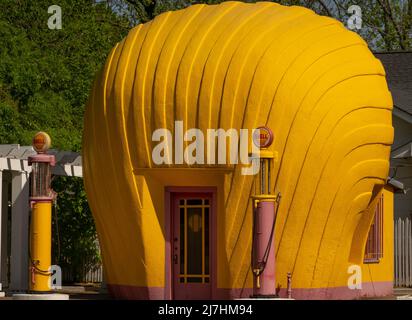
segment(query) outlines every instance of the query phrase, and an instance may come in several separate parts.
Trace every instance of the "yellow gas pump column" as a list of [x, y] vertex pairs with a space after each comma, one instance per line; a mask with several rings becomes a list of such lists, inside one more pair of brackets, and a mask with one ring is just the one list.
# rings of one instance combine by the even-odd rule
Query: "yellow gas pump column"
[[29, 277], [30, 281], [30, 291], [39, 293], [51, 291], [49, 283], [50, 275], [49, 269], [51, 265], [51, 218], [52, 202], [54, 198], [54, 193], [51, 188], [51, 167], [55, 165], [55, 159], [54, 155], [48, 155], [47, 152], [51, 144], [51, 140], [48, 134], [43, 132], [38, 132], [33, 139], [33, 147], [37, 154], [28, 158], [28, 163], [32, 166], [30, 204], [31, 204], [30, 244], [30, 273]]
[[274, 230], [276, 218], [276, 213], [280, 199], [280, 192], [276, 195], [271, 188], [271, 172], [273, 169], [273, 165], [275, 154], [267, 149], [273, 141], [273, 132], [267, 127], [258, 127], [253, 137], [253, 142], [259, 149], [259, 155], [254, 156], [260, 160], [260, 169], [255, 179], [255, 193], [251, 196], [253, 203], [253, 232], [252, 255], [252, 269], [254, 277], [253, 297], [275, 297], [276, 293], [275, 280], [275, 263], [274, 240]]

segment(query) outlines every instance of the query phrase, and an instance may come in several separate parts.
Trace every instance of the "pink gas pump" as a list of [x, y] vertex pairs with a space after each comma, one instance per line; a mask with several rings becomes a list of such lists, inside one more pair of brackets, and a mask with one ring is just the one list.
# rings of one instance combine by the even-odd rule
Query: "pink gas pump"
[[257, 131], [257, 136], [253, 136], [253, 141], [260, 149], [258, 157], [260, 162], [260, 169], [255, 178], [255, 189], [254, 193], [251, 197], [253, 202], [253, 238], [252, 247], [252, 269], [254, 277], [253, 297], [272, 298], [276, 297], [275, 268], [275, 258], [274, 235], [276, 216], [281, 197], [280, 193], [276, 194], [272, 193], [271, 178], [271, 172], [273, 169], [273, 163], [275, 159], [275, 154], [267, 149], [273, 141], [273, 132], [267, 127], [259, 127]]

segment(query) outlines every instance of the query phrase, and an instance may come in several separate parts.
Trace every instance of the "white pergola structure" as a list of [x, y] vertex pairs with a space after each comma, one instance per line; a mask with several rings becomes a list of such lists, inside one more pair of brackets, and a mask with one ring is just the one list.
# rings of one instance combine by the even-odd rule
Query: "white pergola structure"
[[[12, 145], [0, 145], [0, 293], [3, 287], [7, 287], [9, 291], [19, 292], [28, 290], [29, 284], [29, 214], [30, 209], [29, 200], [29, 180], [31, 169], [27, 160], [30, 155], [37, 154], [31, 146], [22, 146], [16, 144]], [[80, 154], [73, 152], [49, 150], [48, 154], [54, 154], [56, 158], [56, 165], [53, 169], [52, 174], [62, 176], [82, 177], [82, 162]]]

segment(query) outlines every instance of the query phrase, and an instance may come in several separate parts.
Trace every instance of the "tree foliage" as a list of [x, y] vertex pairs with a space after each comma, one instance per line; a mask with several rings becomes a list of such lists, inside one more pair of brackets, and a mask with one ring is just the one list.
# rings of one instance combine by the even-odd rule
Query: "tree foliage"
[[100, 262], [100, 254], [98, 244], [98, 240], [91, 212], [87, 202], [87, 198], [83, 186], [83, 181], [79, 178], [74, 178], [60, 177], [59, 179], [55, 179], [52, 184], [54, 190], [59, 194], [59, 198], [56, 204], [54, 212], [59, 217], [53, 220], [53, 263], [57, 264], [65, 270], [70, 270], [73, 276], [73, 281], [80, 282], [81, 280], [82, 271], [87, 270]]
[[50, 1], [42, 0], [33, 1], [27, 0], [1, 0], [0, 5], [0, 38], [1, 42], [0, 53], [0, 96], [1, 110], [17, 120], [20, 125], [11, 127], [16, 131], [8, 135], [12, 137], [18, 136], [20, 139], [11, 141], [6, 135], [0, 135], [0, 143], [16, 143], [29, 144], [32, 136], [38, 129], [49, 131], [53, 138], [54, 147], [61, 149], [80, 151], [84, 106], [87, 100], [94, 75], [104, 62], [109, 51], [128, 31], [128, 22], [121, 19], [105, 5], [84, 0], [68, 1], [70, 0], [58, 1], [62, 8], [63, 26], [62, 30], [50, 30], [47, 26], [49, 15], [47, 11]]
[[[341, 21], [346, 24], [349, 18], [353, 14], [347, 10], [353, 5], [358, 5], [362, 11], [363, 28], [357, 31], [369, 44], [372, 49], [388, 51], [397, 50], [407, 50], [411, 48], [412, 6], [412, 0], [275, 0], [271, 1], [285, 5], [300, 5], [311, 9], [319, 14], [333, 17]], [[166, 11], [180, 9], [196, 3], [214, 4], [223, 2], [226, 0], [113, 0], [106, 1], [111, 7], [122, 8], [129, 20], [134, 24], [145, 22], [152, 19], [157, 15]], [[243, 2], [257, 2], [257, 0], [243, 0]]]
[[412, 45], [411, 39], [412, 29], [412, 0], [323, 0], [324, 7], [328, 8], [327, 14], [344, 22], [352, 15], [347, 11], [351, 6], [356, 5], [360, 7], [362, 15], [362, 27], [358, 32], [369, 44], [372, 49], [380, 51], [409, 50]]

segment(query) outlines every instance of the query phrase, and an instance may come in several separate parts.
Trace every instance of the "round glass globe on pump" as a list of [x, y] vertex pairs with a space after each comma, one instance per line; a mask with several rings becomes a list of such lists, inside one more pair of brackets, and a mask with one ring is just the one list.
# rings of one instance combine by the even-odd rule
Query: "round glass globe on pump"
[[51, 139], [49, 135], [45, 132], [39, 132], [34, 135], [32, 142], [33, 149], [38, 153], [46, 153], [49, 148], [50, 148], [51, 144]]

